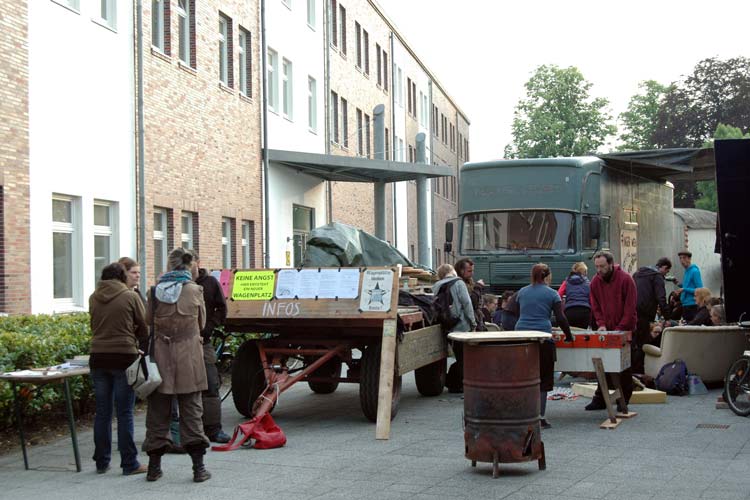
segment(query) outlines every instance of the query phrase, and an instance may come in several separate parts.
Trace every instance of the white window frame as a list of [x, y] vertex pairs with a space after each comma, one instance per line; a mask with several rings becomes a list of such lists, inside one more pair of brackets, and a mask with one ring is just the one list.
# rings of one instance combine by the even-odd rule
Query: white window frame
[[250, 245], [251, 225], [251, 221], [244, 220], [242, 223], [242, 236], [241, 240], [242, 252], [242, 268], [248, 269], [248, 268], [252, 267], [250, 260]]
[[182, 0], [178, 0], [175, 11], [178, 17], [178, 57], [185, 65], [190, 66], [192, 53], [190, 45], [191, 38], [190, 21], [192, 13], [192, 0], [184, 0], [185, 8], [179, 5]]
[[[182, 211], [180, 219], [181, 241], [181, 246], [186, 249], [194, 249], [194, 222], [195, 220], [194, 215], [196, 215], [192, 212]], [[188, 227], [187, 225], [188, 233], [184, 232], [184, 223], [187, 218], [188, 223]]]
[[248, 40], [250, 40], [250, 33], [240, 26], [239, 29], [238, 47], [239, 57], [239, 90], [241, 94], [247, 97], [250, 97], [249, 87], [249, 83], [251, 80], [251, 76], [248, 71], [247, 58], [248, 44]]
[[282, 4], [283, 4], [288, 8], [291, 10], [292, 9], [291, 0], [281, 0]]
[[151, 28], [152, 30], [152, 35], [151, 42], [153, 47], [159, 50], [159, 52], [164, 53], [165, 47], [164, 16], [164, 2], [170, 0], [152, 0], [151, 4], [152, 6], [151, 12], [152, 20]]
[[270, 110], [278, 115], [279, 109], [278, 88], [278, 54], [274, 49], [268, 48], [267, 67], [268, 105]]
[[[105, 265], [113, 262], [118, 254], [118, 237], [119, 233], [117, 225], [118, 216], [117, 203], [115, 202], [100, 200], [94, 200], [94, 212], [97, 206], [107, 207], [109, 214], [109, 225], [105, 226], [97, 225], [94, 214], [93, 232], [94, 236], [104, 236], [109, 238], [109, 258]], [[99, 278], [98, 275], [95, 277], [97, 282]], [[96, 253], [94, 250], [94, 255], [96, 259]], [[94, 268], [96, 272], [96, 266]]]
[[74, 12], [80, 14], [80, 0], [51, 0], [54, 2], [64, 7], [69, 9]]
[[330, 99], [331, 137], [331, 142], [338, 144], [340, 132], [339, 128], [338, 103], [338, 94], [331, 90]]
[[166, 272], [168, 267], [167, 259], [168, 257], [168, 246], [167, 233], [168, 217], [167, 208], [154, 208], [154, 215], [160, 215], [162, 230], [157, 230], [154, 226], [152, 241], [162, 241], [161, 259], [164, 265], [162, 270], [156, 268], [154, 261], [154, 272], [156, 277], [158, 277], [160, 273]]
[[231, 235], [232, 219], [227, 217], [222, 217], [221, 230], [222, 260], [222, 268], [227, 269], [231, 268], [232, 258], [232, 240]]
[[291, 121], [293, 120], [293, 63], [284, 57], [282, 60], [282, 111], [285, 118]]
[[317, 80], [311, 76], [308, 76], [308, 128], [310, 132], [317, 133]]
[[99, 0], [99, 20], [100, 22], [113, 30], [116, 30], [117, 22], [117, 0]]
[[[64, 310], [82, 306], [82, 279], [81, 281], [82, 261], [81, 227], [80, 210], [80, 198], [66, 195], [53, 194], [52, 200], [70, 203], [70, 222], [56, 222], [52, 217], [51, 224], [52, 233], [63, 233], [71, 235], [71, 258], [70, 262], [71, 270], [71, 297], [66, 297], [54, 298], [54, 280], [51, 294], [55, 309], [60, 309]], [[51, 254], [52, 260], [52, 269], [54, 277], [54, 249]]]
[[229, 30], [229, 19], [222, 15], [219, 15], [219, 75], [221, 83], [228, 87], [229, 85], [229, 42], [228, 38]]
[[403, 89], [404, 85], [403, 78], [403, 73], [402, 69], [398, 66], [396, 66], [397, 80], [397, 87], [398, 87], [396, 92], [398, 104], [402, 109], [404, 105], [403, 100]]
[[316, 0], [307, 0], [307, 24], [312, 30], [316, 30]]

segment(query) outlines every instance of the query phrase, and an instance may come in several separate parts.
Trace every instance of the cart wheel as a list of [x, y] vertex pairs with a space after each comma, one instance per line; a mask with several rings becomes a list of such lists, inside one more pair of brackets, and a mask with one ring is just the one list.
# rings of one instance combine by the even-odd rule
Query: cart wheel
[[[361, 371], [359, 391], [361, 408], [366, 418], [375, 423], [377, 418], [381, 348], [380, 344], [374, 344], [366, 347], [363, 352], [361, 362]], [[391, 412], [391, 420], [397, 414], [400, 397], [402, 378], [394, 372]]]
[[416, 369], [415, 376], [416, 385], [419, 393], [424, 396], [437, 396], [442, 394], [446, 381], [447, 365], [447, 358], [445, 358]]
[[[341, 374], [342, 362], [341, 357], [335, 356], [325, 363], [310, 375], [316, 377], [339, 378]], [[340, 382], [336, 381], [323, 382], [319, 381], [314, 382], [310, 381], [307, 383], [312, 391], [319, 394], [328, 394], [333, 393], [337, 388]], [[317, 358], [306, 358], [306, 365], [311, 363]]]
[[252, 417], [252, 410], [253, 404], [266, 387], [266, 383], [265, 376], [256, 342], [250, 340], [243, 343], [238, 350], [233, 363], [232, 372], [232, 395], [235, 407], [239, 413], [247, 417]]

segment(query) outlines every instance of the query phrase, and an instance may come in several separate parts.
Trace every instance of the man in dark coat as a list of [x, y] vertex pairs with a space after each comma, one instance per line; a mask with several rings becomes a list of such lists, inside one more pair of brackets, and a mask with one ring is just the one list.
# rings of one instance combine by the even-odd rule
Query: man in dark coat
[[225, 323], [227, 312], [226, 301], [220, 283], [203, 268], [200, 268], [200, 261], [197, 254], [193, 252], [199, 268], [199, 273], [196, 283], [202, 287], [206, 311], [206, 323], [201, 333], [203, 340], [203, 351], [208, 383], [208, 389], [202, 392], [203, 410], [203, 424], [205, 433], [212, 442], [225, 443], [231, 439], [222, 429], [221, 418], [221, 400], [219, 395], [220, 379], [218, 374], [216, 353], [211, 341], [215, 329], [221, 326]]
[[632, 368], [635, 373], [643, 373], [644, 365], [643, 345], [654, 343], [650, 332], [652, 323], [659, 308], [663, 317], [669, 317], [670, 309], [666, 299], [665, 282], [665, 277], [672, 267], [671, 261], [667, 257], [663, 257], [653, 266], [643, 266], [633, 276], [637, 291], [637, 324], [634, 339], [634, 356], [632, 362]]

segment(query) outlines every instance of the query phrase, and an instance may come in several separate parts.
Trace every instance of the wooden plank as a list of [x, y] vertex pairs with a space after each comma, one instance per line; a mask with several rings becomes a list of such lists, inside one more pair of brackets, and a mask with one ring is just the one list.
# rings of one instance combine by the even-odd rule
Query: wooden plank
[[389, 439], [391, 418], [393, 384], [395, 365], [396, 343], [396, 320], [390, 319], [383, 322], [383, 334], [381, 348], [381, 357], [380, 370], [378, 403], [376, 423], [376, 439], [383, 440]]
[[616, 419], [613, 421], [609, 420], [606, 420], [600, 424], [600, 428], [603, 429], [612, 430], [616, 429], [623, 420], [623, 419], [614, 418]]
[[427, 327], [412, 331], [404, 332], [403, 340], [397, 345], [398, 374], [402, 375], [423, 366], [447, 357], [447, 343], [440, 324]]
[[592, 358], [592, 362], [594, 366], [598, 382], [603, 395], [603, 398], [607, 412], [609, 416], [609, 422], [615, 427], [605, 427], [608, 428], [615, 428], [618, 424], [612, 404], [612, 397], [619, 392], [615, 389], [614, 394], [610, 394], [601, 358]]
[[[667, 396], [665, 392], [664, 392], [646, 388], [642, 390], [634, 391], [630, 400], [630, 404], [660, 404], [666, 402]], [[582, 397], [593, 398], [597, 385], [596, 383], [588, 383], [583, 382], [573, 384], [572, 389], [574, 393]], [[610, 394], [611, 394], [615, 391], [609, 390]]]

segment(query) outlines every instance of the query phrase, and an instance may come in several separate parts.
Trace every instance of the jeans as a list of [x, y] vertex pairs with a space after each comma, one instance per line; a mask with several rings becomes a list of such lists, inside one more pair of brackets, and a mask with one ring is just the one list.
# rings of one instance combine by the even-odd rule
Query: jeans
[[137, 458], [137, 448], [134, 441], [134, 415], [135, 393], [127, 382], [125, 370], [96, 368], [91, 370], [91, 377], [93, 382], [96, 405], [96, 410], [94, 426], [94, 434], [95, 450], [93, 458], [99, 471], [108, 467], [111, 459], [113, 404], [116, 410], [117, 418], [117, 440], [121, 461], [120, 466], [126, 475], [141, 466]]

